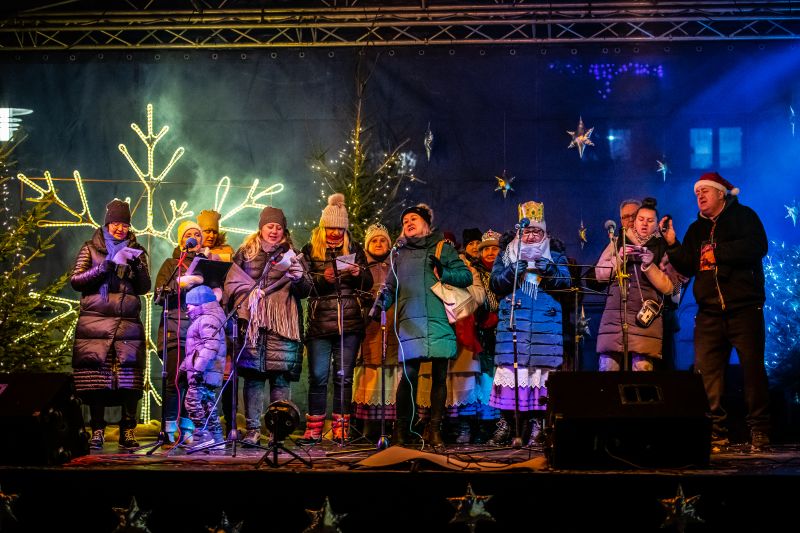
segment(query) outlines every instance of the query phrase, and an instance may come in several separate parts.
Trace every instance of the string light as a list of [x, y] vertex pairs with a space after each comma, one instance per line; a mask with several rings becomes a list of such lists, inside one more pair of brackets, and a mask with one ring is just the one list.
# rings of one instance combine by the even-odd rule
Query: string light
[[[145, 227], [139, 228], [132, 225], [131, 229], [138, 237], [149, 236], [166, 241], [174, 246], [178, 242], [173, 238], [175, 226], [182, 220], [192, 217], [195, 212], [188, 210], [188, 201], [169, 200], [170, 214], [162, 230], [154, 226], [155, 191], [186, 151], [182, 146], [174, 151], [168, 163], [160, 172], [155, 172], [154, 157], [156, 147], [169, 131], [169, 126], [165, 125], [155, 134], [153, 127], [153, 104], [146, 104], [146, 133], [134, 122], [130, 126], [145, 146], [147, 153], [146, 171], [133, 160], [125, 144], [119, 144], [118, 148], [135, 173], [144, 188], [145, 208]], [[80, 172], [76, 169], [72, 174], [80, 202], [80, 208], [74, 209], [60, 197], [49, 170], [44, 172], [44, 187], [21, 172], [16, 177], [37, 194], [25, 200], [36, 203], [51, 200], [70, 216], [72, 220], [43, 220], [38, 226], [61, 228], [88, 227], [96, 228], [100, 226], [92, 214]], [[224, 207], [232, 182], [228, 176], [224, 176], [217, 182], [214, 209], [221, 213], [220, 223], [229, 219], [244, 209], [252, 208], [262, 209], [268, 205], [265, 201], [271, 202], [273, 196], [284, 191], [284, 184], [278, 183], [260, 188], [258, 179], [254, 179], [245, 198], [231, 209], [225, 212]], [[153, 296], [150, 292], [143, 297], [144, 303], [143, 307], [146, 350], [143, 400], [141, 406], [141, 419], [149, 420], [153, 401], [160, 406], [163, 400], [151, 382], [152, 360], [162, 363], [158, 356], [159, 350], [152, 337], [153, 317]], [[66, 310], [37, 325], [45, 325], [74, 314], [69, 330], [61, 344], [62, 348], [73, 340], [80, 301], [61, 297], [45, 296], [44, 300], [53, 304], [67, 306]], [[250, 234], [252, 230], [221, 224], [221, 230], [241, 234]], [[130, 204], [131, 198], [127, 196], [126, 201]], [[8, 225], [8, 218], [3, 224]]]

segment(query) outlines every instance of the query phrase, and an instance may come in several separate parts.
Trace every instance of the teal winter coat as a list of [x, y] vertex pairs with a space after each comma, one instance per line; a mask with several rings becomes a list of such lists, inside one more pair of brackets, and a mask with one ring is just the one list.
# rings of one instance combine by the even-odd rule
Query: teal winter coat
[[[396, 300], [397, 308], [395, 312], [397, 332], [400, 340], [399, 359], [404, 360], [435, 358], [454, 358], [456, 354], [456, 337], [452, 326], [448, 321], [442, 301], [430, 289], [437, 281], [430, 259], [435, 254], [437, 244], [444, 239], [442, 233], [433, 233], [425, 237], [409, 238], [403, 246], [399, 248], [394, 258], [394, 268], [396, 276], [390, 271], [387, 276], [387, 292], [384, 306], [388, 309]], [[465, 288], [472, 284], [472, 274], [451, 245], [444, 243], [440, 259], [444, 268], [441, 281], [456, 287]], [[394, 334], [394, 325], [390, 325], [390, 334]]]

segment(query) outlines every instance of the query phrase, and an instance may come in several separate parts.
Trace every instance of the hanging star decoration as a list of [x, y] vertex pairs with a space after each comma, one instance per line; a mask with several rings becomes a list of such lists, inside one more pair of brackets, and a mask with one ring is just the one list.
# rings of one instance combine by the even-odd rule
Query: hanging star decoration
[[426, 153], [427, 160], [430, 161], [434, 139], [432, 131], [430, 127], [430, 122], [429, 122], [424, 138], [424, 145]]
[[588, 243], [587, 230], [582, 219], [578, 232], [579, 241], [581, 249], [583, 250], [585, 245]]
[[495, 192], [498, 191], [502, 192], [504, 199], [507, 197], [508, 192], [513, 192], [514, 190], [511, 185], [515, 178], [514, 176], [509, 178], [505, 169], [500, 176], [494, 176], [497, 182], [497, 186], [494, 190]]
[[342, 533], [337, 524], [348, 514], [338, 514], [334, 513], [330, 504], [328, 496], [326, 496], [323, 507], [318, 510], [306, 509], [306, 513], [311, 517], [312, 522], [302, 533]]
[[793, 139], [795, 137], [796, 115], [794, 110], [792, 106], [790, 105], [790, 122], [792, 134]]
[[795, 200], [792, 205], [784, 205], [787, 211], [787, 214], [785, 218], [792, 220], [793, 226], [797, 227], [796, 226], [796, 222], [798, 217], [798, 206]]
[[223, 510], [219, 524], [215, 526], [207, 526], [207, 531], [210, 533], [240, 533], [241, 529], [243, 525], [243, 520], [234, 525], [230, 522], [225, 512]]
[[467, 492], [464, 496], [447, 498], [456, 510], [456, 514], [450, 521], [450, 523], [461, 523], [466, 524], [469, 529], [470, 533], [474, 533], [477, 523], [481, 521], [485, 521], [494, 522], [495, 520], [489, 512], [485, 508], [486, 502], [492, 498], [492, 495], [480, 496], [482, 495], [476, 495], [470, 483], [468, 483]]
[[17, 519], [13, 512], [13, 507], [19, 497], [19, 494], [7, 494], [2, 491], [2, 488], [0, 488], [0, 511], [0, 531], [4, 531], [4, 526], [9, 524], [12, 522], [17, 522]]
[[674, 525], [679, 533], [684, 533], [687, 525], [691, 523], [704, 523], [705, 521], [696, 514], [695, 504], [699, 500], [700, 495], [685, 497], [682, 486], [679, 483], [676, 496], [672, 498], [660, 499], [661, 504], [667, 512], [667, 517], [660, 527], [663, 528]]
[[663, 181], [665, 182], [667, 173], [671, 173], [667, 164], [666, 159], [663, 161], [656, 160], [657, 166], [657, 172], [661, 173]]
[[593, 127], [586, 130], [581, 116], [579, 119], [578, 125], [575, 131], [566, 131], [572, 138], [568, 148], [577, 147], [580, 159], [582, 159], [585, 147], [594, 145], [590, 138], [594, 128]]
[[144, 511], [140, 510], [135, 497], [132, 497], [131, 503], [128, 508], [112, 508], [117, 515], [120, 523], [113, 533], [151, 533], [146, 524], [148, 518], [152, 511]]

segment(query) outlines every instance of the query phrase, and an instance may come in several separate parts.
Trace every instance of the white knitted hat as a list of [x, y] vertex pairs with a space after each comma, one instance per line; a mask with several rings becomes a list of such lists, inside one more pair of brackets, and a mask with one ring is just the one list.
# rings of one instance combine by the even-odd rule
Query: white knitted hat
[[336, 193], [328, 197], [328, 205], [323, 209], [320, 220], [320, 225], [326, 228], [340, 228], [347, 229], [349, 226], [347, 210], [345, 206], [345, 196], [341, 193]]

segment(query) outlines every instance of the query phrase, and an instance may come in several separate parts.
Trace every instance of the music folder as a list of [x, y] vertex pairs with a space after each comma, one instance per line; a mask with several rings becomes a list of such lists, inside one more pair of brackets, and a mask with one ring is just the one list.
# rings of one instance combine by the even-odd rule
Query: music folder
[[201, 275], [203, 278], [203, 284], [211, 288], [223, 287], [227, 273], [232, 264], [231, 262], [217, 261], [211, 260], [197, 256], [194, 258], [185, 275]]

